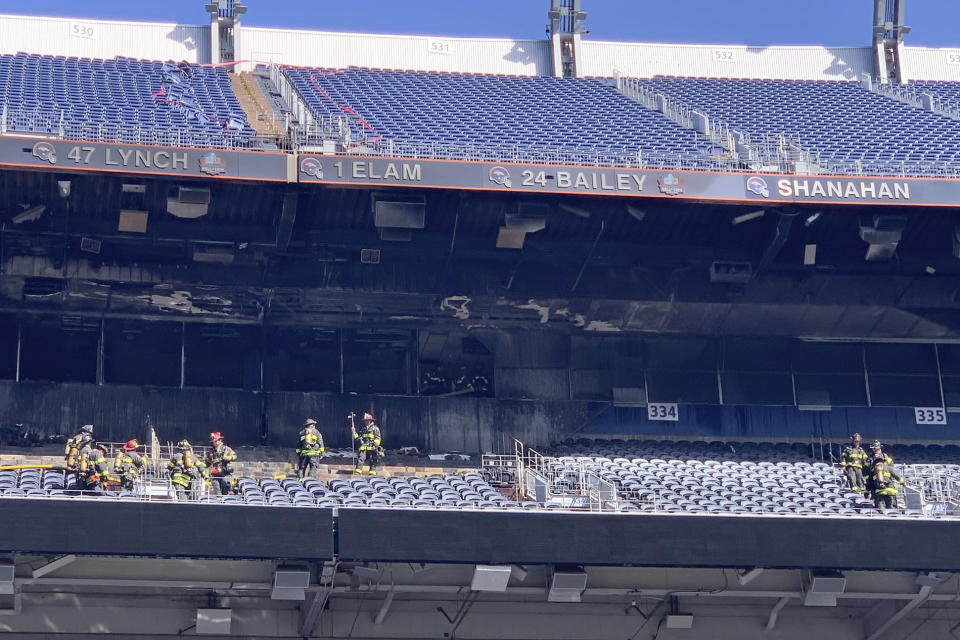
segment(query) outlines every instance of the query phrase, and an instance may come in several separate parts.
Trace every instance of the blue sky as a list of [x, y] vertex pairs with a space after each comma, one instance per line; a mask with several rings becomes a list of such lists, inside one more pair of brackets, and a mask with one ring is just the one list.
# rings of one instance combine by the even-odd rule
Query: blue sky
[[[591, 39], [612, 40], [747, 44], [755, 45], [788, 44], [865, 45], [870, 43], [873, 0], [803, 0], [804, 10], [789, 10], [796, 3], [786, 0], [583, 0]], [[249, 25], [324, 30], [464, 36], [496, 36], [522, 38], [543, 38], [548, 0], [407, 0], [312, 0], [288, 3], [275, 0], [247, 0]], [[28, 0], [0, 0], [0, 12], [111, 19], [163, 21], [193, 24], [205, 22], [204, 0]], [[907, 44], [943, 47], [960, 47], [960, 0], [914, 0], [907, 5], [907, 22], [913, 29]], [[278, 7], [296, 7], [281, 11]]]

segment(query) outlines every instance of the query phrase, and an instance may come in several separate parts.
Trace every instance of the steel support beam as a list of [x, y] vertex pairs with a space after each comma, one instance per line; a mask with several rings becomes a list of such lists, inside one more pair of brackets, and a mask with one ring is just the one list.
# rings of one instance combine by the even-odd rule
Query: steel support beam
[[302, 614], [299, 635], [303, 637], [311, 636], [322, 614], [333, 591], [338, 561], [324, 563], [319, 580], [319, 588], [313, 595], [305, 609], [301, 607]]
[[774, 629], [780, 612], [791, 599], [788, 597], [781, 597], [771, 610], [765, 627], [766, 632]]
[[68, 554], [60, 557], [42, 566], [32, 570], [32, 578], [40, 578], [69, 564], [76, 560], [76, 555], [72, 554]]
[[374, 623], [378, 625], [382, 624], [390, 609], [396, 592], [392, 589], [387, 593], [379, 610], [375, 618]]
[[284, 252], [288, 249], [297, 213], [298, 192], [292, 190], [284, 193], [282, 200], [281, 212], [277, 227], [276, 246], [278, 251]]
[[766, 249], [758, 265], [757, 272], [761, 271], [770, 266], [777, 257], [789, 238], [789, 235], [794, 221], [797, 217], [797, 211], [784, 212], [779, 212], [775, 235]]
[[885, 632], [915, 609], [931, 598], [933, 586], [922, 586], [914, 597], [885, 621], [871, 633], [866, 636], [865, 640], [878, 640]]

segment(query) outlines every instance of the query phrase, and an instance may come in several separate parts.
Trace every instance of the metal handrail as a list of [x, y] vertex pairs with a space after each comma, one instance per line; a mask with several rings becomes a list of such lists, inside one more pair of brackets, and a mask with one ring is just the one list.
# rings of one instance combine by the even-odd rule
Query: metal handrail
[[286, 136], [262, 136], [224, 129], [222, 133], [198, 132], [141, 125], [127, 125], [86, 122], [82, 123], [68, 122], [64, 110], [36, 108], [28, 109], [4, 104], [0, 116], [0, 135], [18, 134], [25, 135], [37, 135], [72, 140], [118, 144], [143, 144], [178, 147], [259, 151], [293, 150]]
[[960, 103], [942, 97], [934, 93], [920, 91], [909, 85], [874, 82], [872, 86], [874, 92], [919, 108], [928, 109], [934, 113], [955, 119], [960, 119]]

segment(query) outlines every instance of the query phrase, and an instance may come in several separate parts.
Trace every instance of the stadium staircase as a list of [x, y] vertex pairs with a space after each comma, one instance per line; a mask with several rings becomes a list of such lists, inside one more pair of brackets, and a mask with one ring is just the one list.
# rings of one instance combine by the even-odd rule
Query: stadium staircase
[[638, 81], [653, 95], [662, 94], [672, 101], [679, 101], [708, 116], [721, 119], [730, 127], [747, 133], [752, 137], [778, 135], [785, 132], [811, 153], [814, 164], [823, 173], [869, 175], [956, 175], [960, 157], [960, 121], [916, 106], [916, 100], [892, 99], [888, 94], [851, 81], [769, 80], [656, 76]]
[[890, 83], [882, 83], [864, 80], [863, 86], [872, 92], [929, 112], [955, 120], [960, 120], [960, 104], [957, 100], [960, 95], [960, 83], [951, 82], [919, 81], [906, 85]]
[[625, 96], [662, 115], [693, 132], [699, 137], [723, 150], [723, 154], [713, 155], [714, 159], [735, 169], [743, 168], [759, 172], [764, 171], [806, 173], [819, 173], [819, 168], [812, 162], [813, 154], [802, 146], [798, 138], [779, 133], [770, 133], [760, 136], [752, 136], [746, 132], [733, 129], [726, 122], [710, 116], [676, 99], [655, 91], [640, 79], [624, 77], [618, 70], [614, 70], [613, 77], [617, 90]]
[[232, 89], [251, 126], [259, 135], [267, 137], [281, 137], [285, 135], [287, 127], [285, 122], [277, 116], [270, 102], [265, 95], [255, 72], [232, 73], [230, 78]]

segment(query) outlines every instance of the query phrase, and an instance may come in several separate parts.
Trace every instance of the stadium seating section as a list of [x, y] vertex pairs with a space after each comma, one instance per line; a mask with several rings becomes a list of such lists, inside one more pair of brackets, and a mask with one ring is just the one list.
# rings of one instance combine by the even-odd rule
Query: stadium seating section
[[54, 134], [65, 130], [78, 137], [150, 144], [178, 143], [187, 146], [244, 146], [254, 134], [238, 101], [233, 93], [227, 72], [220, 68], [119, 58], [109, 60], [60, 57], [19, 53], [0, 56], [0, 104], [7, 106], [8, 128]]
[[930, 81], [916, 80], [910, 82], [908, 87], [918, 94], [922, 94], [926, 93], [931, 94], [943, 100], [951, 102], [955, 104], [960, 104], [960, 82], [942, 81]]
[[[804, 444], [786, 443], [652, 441], [581, 440], [555, 446], [546, 453], [557, 458], [553, 475], [554, 491], [561, 491], [578, 476], [581, 465], [617, 487], [618, 492], [634, 501], [638, 510], [674, 512], [758, 513], [845, 515], [876, 513], [873, 503], [848, 490], [840, 468], [819, 460], [820, 450]], [[885, 450], [897, 463], [908, 462], [907, 469], [918, 463], [933, 463], [941, 473], [960, 479], [960, 446], [934, 446], [894, 445]], [[920, 511], [905, 511], [906, 515], [921, 515]], [[823, 450], [823, 456], [829, 461], [829, 450]], [[838, 460], [840, 451], [835, 447], [834, 456]]]
[[[608, 80], [395, 71], [353, 68], [339, 70], [286, 67], [284, 73], [315, 116], [350, 116], [355, 140], [380, 140], [451, 148], [468, 147], [604, 154], [609, 157], [686, 158], [686, 166], [707, 165], [713, 148], [705, 139], [617, 92]], [[7, 124], [10, 129], [135, 143], [222, 147], [250, 146], [254, 134], [222, 68], [119, 58], [109, 60], [72, 58], [20, 53], [0, 56], [0, 100], [7, 110]], [[783, 133], [798, 136], [802, 146], [815, 154], [827, 169], [878, 174], [927, 173], [960, 161], [960, 122], [866, 90], [856, 82], [685, 78], [660, 76], [640, 82], [654, 91], [702, 112], [752, 136]], [[960, 103], [960, 82], [912, 82], [912, 90]]]
[[[731, 128], [750, 134], [798, 134], [803, 147], [819, 154], [820, 160], [843, 166], [859, 162], [871, 173], [927, 173], [926, 166], [956, 165], [960, 156], [960, 122], [924, 110], [869, 91], [854, 82], [821, 81], [722, 79], [657, 77], [643, 83], [655, 91], [727, 123]], [[960, 93], [960, 83], [934, 83], [940, 92], [949, 96]]]
[[[789, 443], [580, 440], [554, 445], [548, 452], [552, 495], [580, 494], [581, 471], [591, 472], [615, 486], [622, 500], [617, 509], [624, 512], [820, 515], [824, 516], [877, 515], [873, 503], [848, 489], [839, 467], [820, 460], [819, 445]], [[561, 508], [560, 504], [511, 500], [489, 483], [487, 476], [478, 472], [420, 477], [357, 477], [330, 481], [239, 477], [237, 495], [202, 499], [239, 504], [277, 506], [363, 506], [390, 508], [533, 510]], [[903, 474], [919, 487], [932, 477], [960, 482], [960, 447], [953, 445], [894, 445], [887, 448]], [[20, 497], [63, 496], [76, 490], [74, 475], [55, 470], [0, 471], [0, 496]], [[923, 516], [920, 510], [887, 511], [888, 515]], [[110, 494], [113, 499], [140, 499], [131, 493]], [[824, 460], [829, 460], [829, 450], [823, 449]]]
[[[280, 506], [355, 506], [453, 508], [539, 509], [543, 506], [535, 502], [520, 503], [509, 500], [487, 482], [480, 473], [467, 473], [460, 475], [434, 475], [426, 477], [394, 478], [352, 478], [348, 480], [334, 479], [327, 482], [315, 479], [304, 480], [242, 477], [238, 479], [238, 495], [208, 499], [232, 503]], [[74, 474], [56, 470], [25, 469], [0, 471], [0, 496], [23, 497], [63, 496], [77, 489]], [[111, 496], [117, 499], [138, 499], [133, 493], [119, 492]]]
[[318, 116], [356, 114], [368, 125], [367, 138], [380, 137], [390, 140], [455, 145], [600, 151], [634, 156], [639, 149], [643, 154], [705, 156], [710, 146], [696, 138], [695, 134], [617, 92], [606, 80], [389, 71], [366, 69], [327, 70], [287, 67], [284, 72], [312, 112]]

